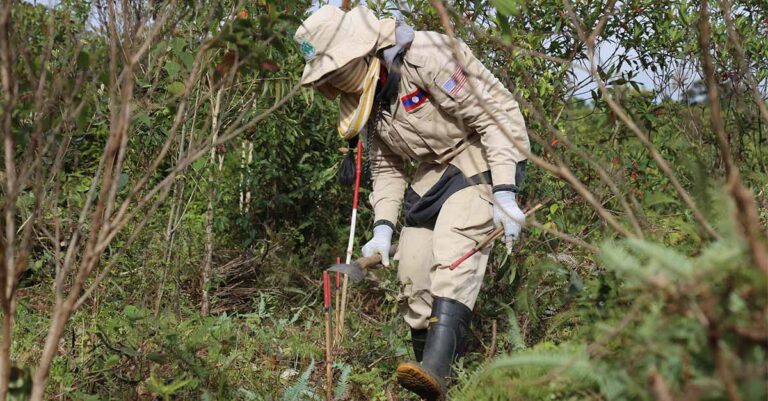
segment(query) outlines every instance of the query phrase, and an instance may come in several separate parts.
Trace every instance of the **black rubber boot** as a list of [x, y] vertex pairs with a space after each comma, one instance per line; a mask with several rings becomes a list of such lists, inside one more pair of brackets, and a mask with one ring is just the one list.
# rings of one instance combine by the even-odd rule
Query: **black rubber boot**
[[467, 306], [453, 299], [436, 297], [433, 302], [432, 313], [422, 360], [420, 363], [408, 362], [400, 364], [397, 369], [398, 382], [404, 387], [428, 401], [444, 400], [447, 392], [447, 382], [451, 373], [451, 364], [463, 351], [464, 341], [469, 329], [472, 312]]
[[411, 328], [411, 340], [414, 354], [416, 361], [421, 362], [423, 357], [423, 353], [426, 342], [427, 335], [428, 333], [428, 329], [415, 329]]

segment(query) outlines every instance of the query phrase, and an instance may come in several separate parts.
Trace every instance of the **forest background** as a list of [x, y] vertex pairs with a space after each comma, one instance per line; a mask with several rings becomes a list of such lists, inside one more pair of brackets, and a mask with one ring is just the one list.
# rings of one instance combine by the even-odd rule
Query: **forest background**
[[[0, 400], [156, 400], [312, 400], [325, 398], [321, 272], [345, 250], [352, 194], [335, 179], [343, 145], [335, 131], [336, 106], [295, 85], [304, 65], [291, 35], [313, 5], [308, 1], [62, 1], [50, 6], [4, 0], [0, 12], [0, 80], [2, 84], [1, 259], [2, 348], [0, 352]], [[475, 311], [470, 350], [458, 365], [452, 400], [764, 400], [768, 395], [768, 259], [765, 236], [768, 213], [768, 110], [768, 6], [762, 1], [537, 0], [451, 1], [368, 2], [378, 15], [398, 14], [417, 29], [443, 31], [462, 39], [519, 99], [534, 143], [529, 176], [519, 196], [525, 208], [542, 203], [511, 256], [496, 248]], [[397, 283], [393, 269], [378, 270], [379, 283], [351, 287], [344, 340], [335, 348], [333, 397], [340, 400], [410, 400], [393, 382], [394, 366], [410, 356], [407, 329], [397, 315]], [[373, 221], [368, 204], [361, 202], [356, 243], [366, 242]]]

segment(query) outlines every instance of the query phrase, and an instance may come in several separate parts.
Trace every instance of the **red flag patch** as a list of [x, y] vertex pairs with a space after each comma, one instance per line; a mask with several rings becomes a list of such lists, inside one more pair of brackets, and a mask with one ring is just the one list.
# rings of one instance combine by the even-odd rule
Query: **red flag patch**
[[419, 108], [423, 105], [428, 101], [428, 96], [427, 92], [420, 88], [417, 88], [417, 90], [402, 97], [401, 100], [403, 105], [406, 112], [411, 112]]

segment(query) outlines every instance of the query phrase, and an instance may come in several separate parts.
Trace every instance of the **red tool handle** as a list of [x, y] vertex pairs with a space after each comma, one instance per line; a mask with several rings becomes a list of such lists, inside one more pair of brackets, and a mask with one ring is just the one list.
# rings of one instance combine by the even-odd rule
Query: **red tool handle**
[[466, 260], [472, 256], [480, 250], [486, 247], [490, 243], [499, 237], [503, 234], [504, 230], [502, 226], [496, 228], [493, 232], [486, 237], [472, 249], [451, 264], [449, 268], [453, 270]]
[[353, 201], [353, 209], [357, 209], [358, 207], [359, 191], [361, 178], [362, 160], [362, 141], [358, 141], [356, 153], [356, 172], [354, 192]]
[[[466, 260], [472, 256], [480, 250], [484, 249], [488, 245], [494, 241], [498, 238], [503, 234], [504, 230], [503, 226], [498, 226], [492, 233], [487, 236], [472, 249], [468, 252], [452, 263], [449, 267], [452, 271], [453, 270]], [[536, 204], [537, 205], [525, 212], [526, 217], [530, 215], [542, 207], [543, 207], [543, 203]]]
[[330, 279], [328, 271], [323, 271], [323, 284], [324, 306], [327, 311], [330, 307], [331, 303], [331, 298]]

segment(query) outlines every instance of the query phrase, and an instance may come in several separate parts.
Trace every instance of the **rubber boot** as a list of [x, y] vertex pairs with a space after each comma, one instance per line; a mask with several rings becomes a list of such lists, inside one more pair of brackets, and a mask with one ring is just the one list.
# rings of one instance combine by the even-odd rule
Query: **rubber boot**
[[411, 328], [411, 340], [415, 358], [417, 362], [422, 362], [424, 347], [425, 347], [428, 330], [426, 329], [415, 329]]
[[451, 364], [463, 351], [464, 341], [469, 329], [472, 312], [467, 306], [453, 299], [435, 297], [433, 303], [432, 312], [422, 362], [406, 362], [399, 365], [397, 369], [398, 382], [407, 389], [415, 393], [423, 399], [429, 401], [438, 401], [445, 400], [447, 389], [447, 382], [451, 373]]

